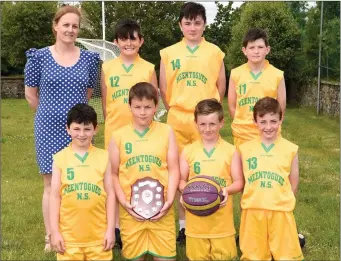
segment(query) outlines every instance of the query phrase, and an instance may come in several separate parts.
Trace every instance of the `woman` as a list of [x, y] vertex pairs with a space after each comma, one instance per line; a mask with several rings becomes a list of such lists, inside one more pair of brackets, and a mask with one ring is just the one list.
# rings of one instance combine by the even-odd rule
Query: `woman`
[[82, 50], [75, 46], [75, 41], [78, 35], [81, 15], [79, 9], [73, 6], [63, 6], [57, 11], [53, 20], [52, 29], [56, 40], [54, 45], [39, 49], [30, 49], [25, 53], [28, 59], [25, 69], [25, 96], [31, 108], [36, 111], [34, 132], [37, 162], [44, 181], [44, 190], [42, 204], [44, 223], [46, 232], [45, 241], [45, 252], [51, 251], [49, 236], [51, 232], [50, 229], [48, 213], [48, 202], [51, 184], [52, 162], [52, 156], [70, 143], [70, 138], [65, 130], [67, 113], [71, 107], [78, 103], [87, 103], [91, 96], [94, 88], [97, 82], [99, 68], [99, 55], [88, 51]]

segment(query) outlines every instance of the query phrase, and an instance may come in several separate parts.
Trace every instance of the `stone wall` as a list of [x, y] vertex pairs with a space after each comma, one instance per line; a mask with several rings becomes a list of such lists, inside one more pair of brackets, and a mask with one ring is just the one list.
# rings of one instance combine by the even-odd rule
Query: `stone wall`
[[[340, 84], [333, 83], [321, 82], [320, 89], [320, 112], [324, 114], [335, 116], [340, 115]], [[303, 106], [314, 107], [316, 108], [317, 104], [317, 81], [312, 81], [312, 82], [302, 87], [299, 93], [298, 101], [299, 105]]]
[[17, 77], [1, 77], [1, 98], [25, 98], [24, 78], [19, 76]]
[[[340, 85], [322, 82], [320, 88], [320, 107], [322, 113], [335, 116], [340, 114]], [[291, 82], [291, 88], [287, 88], [288, 94], [288, 102], [297, 103], [301, 106], [316, 107], [317, 95], [317, 81], [315, 80], [304, 86], [295, 86]], [[24, 77], [1, 77], [1, 98], [25, 98], [24, 91]]]

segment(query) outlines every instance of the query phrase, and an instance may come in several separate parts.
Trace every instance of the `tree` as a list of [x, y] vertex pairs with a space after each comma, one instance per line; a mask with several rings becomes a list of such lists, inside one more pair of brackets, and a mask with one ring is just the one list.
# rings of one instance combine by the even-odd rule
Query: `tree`
[[[322, 68], [321, 73], [322, 79], [330, 78], [339, 80], [340, 56], [340, 6], [340, 2], [324, 2], [322, 34], [321, 66], [328, 67], [331, 69]], [[320, 24], [321, 8], [321, 4], [320, 2], [308, 11], [306, 27], [303, 44], [303, 53], [305, 61], [304, 70], [310, 77], [317, 76], [318, 68]]]
[[340, 81], [340, 18], [334, 18], [326, 22], [325, 29], [323, 32], [324, 45], [323, 48], [322, 65], [328, 67], [323, 77], [327, 79], [331, 78]]
[[300, 78], [298, 65], [295, 59], [300, 52], [300, 33], [298, 25], [290, 11], [288, 5], [283, 2], [248, 2], [242, 6], [240, 16], [240, 21], [233, 26], [232, 31], [232, 39], [231, 44], [226, 51], [227, 55], [226, 62], [226, 66], [229, 70], [246, 62], [246, 60], [241, 50], [243, 37], [249, 28], [256, 27], [264, 29], [268, 34], [271, 51], [267, 58], [273, 64], [280, 69], [285, 71], [286, 79], [296, 79]]
[[[140, 51], [142, 57], [155, 65], [158, 70], [160, 61], [159, 50], [168, 46], [180, 40], [181, 34], [178, 24], [178, 18], [180, 9], [184, 2], [177, 2], [173, 1], [169, 2], [161, 2], [125, 1], [119, 2], [105, 2], [106, 36], [106, 40], [113, 41], [114, 31], [116, 23], [120, 20], [126, 18], [130, 18], [136, 20], [140, 25], [145, 42]], [[82, 2], [81, 7], [85, 15], [85, 19], [84, 23], [88, 25], [82, 29], [81, 36], [83, 37], [98, 38], [102, 39], [101, 2]]]
[[[338, 1], [327, 1], [329, 2], [324, 2], [324, 18], [326, 22], [335, 18], [340, 18], [340, 2]], [[316, 6], [320, 11], [321, 9], [322, 2], [318, 1], [316, 4]]]
[[304, 1], [289, 1], [285, 3], [288, 5], [288, 6], [293, 16], [298, 23], [300, 29], [302, 30], [305, 28], [307, 13], [308, 7], [308, 3]]
[[217, 2], [215, 2], [218, 10], [215, 18], [213, 23], [207, 26], [207, 27], [205, 31], [205, 38], [209, 41], [220, 47], [221, 49], [225, 50], [229, 44], [231, 40], [231, 32], [233, 13], [234, 9], [232, 7], [233, 2], [231, 0], [226, 6]]
[[[81, 9], [82, 17], [80, 31], [79, 36], [83, 38], [98, 39], [102, 39], [102, 12], [101, 10], [102, 6], [102, 2], [94, 2], [86, 1], [81, 3]], [[111, 6], [112, 2], [105, 2], [106, 24], [106, 36], [109, 32], [109, 26], [112, 22], [113, 16], [108, 14], [108, 6]]]
[[54, 39], [52, 31], [52, 19], [56, 11], [57, 6], [57, 2], [36, 2], [33, 4], [30, 2], [3, 2], [1, 8], [2, 6], [1, 40], [2, 38], [1, 53], [1, 62], [7, 65], [5, 69], [15, 68], [15, 71], [21, 71], [22, 73], [26, 60], [25, 51], [31, 48], [41, 48], [53, 43]]

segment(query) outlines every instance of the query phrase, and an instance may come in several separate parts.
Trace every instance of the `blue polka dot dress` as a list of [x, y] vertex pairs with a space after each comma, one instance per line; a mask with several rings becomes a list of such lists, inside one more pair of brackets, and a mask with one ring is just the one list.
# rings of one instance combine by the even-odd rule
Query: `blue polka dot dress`
[[66, 124], [67, 114], [71, 107], [78, 103], [87, 103], [87, 88], [94, 88], [97, 84], [99, 72], [99, 54], [80, 49], [80, 57], [77, 63], [69, 67], [64, 67], [59, 64], [53, 59], [49, 46], [41, 49], [31, 49], [26, 52], [27, 60], [25, 68], [25, 85], [34, 88], [39, 88], [39, 103], [35, 117], [34, 130], [36, 153], [37, 161], [41, 174], [45, 174], [52, 173], [52, 156], [70, 143], [71, 139], [67, 133], [66, 128]]

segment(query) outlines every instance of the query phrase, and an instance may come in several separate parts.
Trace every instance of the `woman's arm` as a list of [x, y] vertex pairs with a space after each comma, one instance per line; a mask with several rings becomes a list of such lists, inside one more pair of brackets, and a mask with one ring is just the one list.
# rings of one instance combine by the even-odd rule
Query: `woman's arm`
[[25, 97], [30, 107], [35, 111], [36, 111], [38, 106], [39, 102], [38, 88], [37, 87], [33, 87], [25, 86]]

